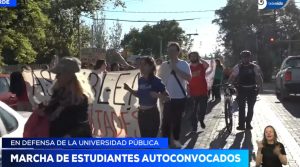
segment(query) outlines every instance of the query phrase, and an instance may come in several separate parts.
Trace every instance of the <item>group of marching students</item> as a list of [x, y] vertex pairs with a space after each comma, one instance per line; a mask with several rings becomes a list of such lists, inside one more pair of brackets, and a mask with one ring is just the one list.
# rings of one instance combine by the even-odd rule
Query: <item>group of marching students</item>
[[[183, 148], [180, 139], [180, 135], [182, 116], [186, 109], [187, 100], [190, 99], [192, 103], [192, 114], [191, 118], [192, 132], [196, 132], [199, 124], [202, 129], [206, 129], [205, 119], [210, 91], [208, 85], [206, 77], [210, 64], [201, 58], [198, 52], [192, 52], [188, 54], [189, 63], [179, 58], [181, 52], [181, 48], [179, 44], [175, 42], [169, 42], [167, 49], [168, 61], [162, 62], [157, 62], [161, 65], [156, 66], [156, 61], [151, 57], [141, 57], [135, 67], [128, 65], [129, 69], [139, 68], [140, 72], [140, 77], [138, 81], [138, 87], [136, 91], [130, 86], [125, 83], [124, 88], [139, 99], [139, 104], [138, 121], [141, 137], [155, 137], [159, 136], [168, 138], [170, 143], [179, 148]], [[49, 71], [56, 74], [56, 80], [52, 88], [52, 95], [50, 100], [47, 104], [41, 103], [34, 107], [34, 114], [41, 116], [46, 116], [49, 122], [48, 137], [92, 137], [92, 133], [88, 117], [88, 108], [94, 99], [90, 89], [77, 78], [76, 73], [80, 71], [82, 67], [80, 60], [72, 57], [64, 57]], [[239, 111], [240, 109], [238, 130], [252, 129], [251, 123], [253, 115], [253, 110], [257, 94], [259, 87], [253, 85], [261, 85], [261, 78], [259, 78], [259, 67], [251, 62], [251, 52], [247, 51], [241, 52], [242, 62], [232, 69], [230, 74], [222, 65], [220, 60], [215, 60], [214, 75], [214, 79], [211, 92], [212, 98], [216, 101], [221, 99], [220, 87], [225, 76], [229, 83], [233, 83], [238, 78], [239, 85], [238, 87]], [[275, 129], [269, 125], [264, 132], [264, 140], [258, 143], [259, 148], [258, 155], [258, 164], [263, 163], [267, 164], [266, 158], [271, 158], [275, 159], [277, 164], [281, 163], [285, 164], [286, 160], [284, 148], [282, 144], [277, 141], [277, 135]], [[27, 106], [26, 101], [29, 101], [24, 92], [26, 89], [26, 83], [22, 81], [22, 86], [16, 86], [15, 82], [21, 83], [16, 78], [23, 77], [18, 73], [11, 73], [11, 92], [16, 93], [20, 101], [20, 106]], [[100, 75], [106, 73], [107, 65], [105, 60], [98, 60], [94, 68], [94, 72]], [[247, 100], [248, 106], [248, 112], [245, 118], [245, 104]], [[273, 155], [269, 150], [276, 150]], [[162, 112], [158, 111], [161, 107]]]

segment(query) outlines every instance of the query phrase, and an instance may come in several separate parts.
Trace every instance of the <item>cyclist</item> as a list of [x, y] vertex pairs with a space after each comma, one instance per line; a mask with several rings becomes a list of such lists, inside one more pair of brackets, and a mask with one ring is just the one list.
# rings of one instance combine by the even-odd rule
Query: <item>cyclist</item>
[[[253, 117], [253, 111], [257, 96], [258, 91], [261, 90], [262, 84], [263, 83], [261, 74], [259, 66], [253, 63], [251, 63], [252, 58], [252, 54], [249, 50], [245, 50], [240, 53], [241, 59], [241, 63], [237, 65], [233, 68], [232, 74], [230, 76], [228, 83], [231, 84], [235, 81], [237, 81], [237, 89], [238, 93], [237, 98], [239, 109], [239, 125], [236, 130], [245, 130], [245, 122], [246, 124], [246, 129], [252, 130], [251, 122]], [[245, 111], [246, 103], [247, 101], [248, 109], [247, 115], [245, 118]]]

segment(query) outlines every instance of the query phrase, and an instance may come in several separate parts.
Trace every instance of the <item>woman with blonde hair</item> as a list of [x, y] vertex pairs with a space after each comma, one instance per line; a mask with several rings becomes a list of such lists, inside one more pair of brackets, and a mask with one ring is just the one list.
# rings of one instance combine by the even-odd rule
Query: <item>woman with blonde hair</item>
[[278, 142], [277, 138], [278, 138], [276, 130], [271, 126], [267, 126], [264, 131], [264, 136], [262, 141], [257, 141], [258, 148], [256, 160], [256, 166], [259, 167], [259, 166], [266, 167], [282, 167], [282, 165], [287, 165], [287, 161], [286, 154], [284, 147], [282, 143]]
[[92, 101], [93, 96], [87, 81], [83, 81], [78, 79], [76, 73], [80, 71], [81, 66], [81, 62], [76, 58], [66, 57], [61, 59], [59, 63], [52, 69], [50, 71], [56, 74], [56, 79], [57, 79], [52, 88], [53, 94], [48, 105], [43, 109], [43, 113], [48, 117], [50, 122], [49, 129], [49, 137], [92, 137], [91, 130], [88, 119], [88, 111], [89, 105]]

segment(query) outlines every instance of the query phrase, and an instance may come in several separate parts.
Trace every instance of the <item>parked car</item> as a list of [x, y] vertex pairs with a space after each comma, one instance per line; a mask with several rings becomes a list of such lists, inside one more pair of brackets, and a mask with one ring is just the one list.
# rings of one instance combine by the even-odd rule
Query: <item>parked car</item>
[[295, 95], [300, 93], [300, 56], [289, 56], [284, 60], [280, 69], [276, 76], [276, 94], [279, 100], [284, 100], [291, 95]]
[[[6, 104], [0, 101], [0, 148], [2, 148], [2, 140], [1, 138], [4, 137], [14, 138], [23, 137], [23, 133], [25, 124], [29, 117], [31, 113], [27, 112], [22, 112], [22, 115], [21, 115], [13, 109]], [[1, 167], [2, 155], [0, 150], [0, 167]], [[21, 116], [24, 114], [25, 117]]]
[[11, 107], [15, 109], [16, 109], [17, 103], [17, 99], [16, 95], [10, 92], [9, 91], [9, 83], [10, 85], [9, 75], [4, 74], [0, 74], [0, 101], [4, 102], [5, 103]]

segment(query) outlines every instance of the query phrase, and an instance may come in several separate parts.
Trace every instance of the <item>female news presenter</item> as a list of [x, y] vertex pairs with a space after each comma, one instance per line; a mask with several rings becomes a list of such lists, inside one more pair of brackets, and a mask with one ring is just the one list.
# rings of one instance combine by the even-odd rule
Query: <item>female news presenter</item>
[[258, 148], [256, 162], [256, 166], [259, 167], [259, 166], [266, 167], [282, 167], [282, 165], [286, 165], [287, 163], [286, 153], [283, 144], [277, 141], [277, 134], [275, 130], [272, 126], [267, 126], [264, 131], [264, 136], [262, 141], [257, 141]]

